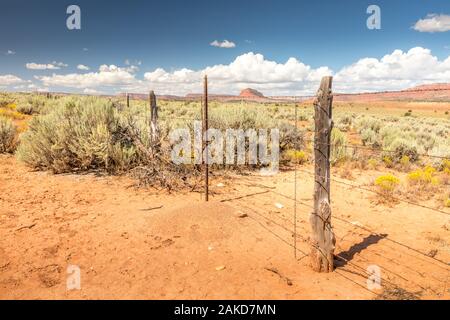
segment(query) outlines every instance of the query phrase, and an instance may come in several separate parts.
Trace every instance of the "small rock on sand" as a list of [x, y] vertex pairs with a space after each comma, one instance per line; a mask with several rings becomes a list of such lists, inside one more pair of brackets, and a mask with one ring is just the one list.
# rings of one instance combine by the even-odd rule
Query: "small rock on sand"
[[281, 209], [285, 207], [280, 203], [275, 203], [275, 207], [277, 207], [279, 209]]

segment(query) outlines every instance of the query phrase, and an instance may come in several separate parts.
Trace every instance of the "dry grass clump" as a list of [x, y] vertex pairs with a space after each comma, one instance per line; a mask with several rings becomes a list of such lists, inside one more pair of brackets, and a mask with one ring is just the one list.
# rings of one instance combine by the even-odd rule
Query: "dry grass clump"
[[367, 167], [372, 170], [376, 170], [378, 168], [379, 162], [377, 159], [371, 158], [367, 160]]
[[410, 170], [411, 166], [411, 161], [409, 156], [405, 155], [399, 160], [400, 168], [405, 171], [406, 171]]
[[17, 143], [17, 129], [16, 127], [11, 120], [4, 117], [0, 116], [0, 153], [11, 153], [15, 151]]

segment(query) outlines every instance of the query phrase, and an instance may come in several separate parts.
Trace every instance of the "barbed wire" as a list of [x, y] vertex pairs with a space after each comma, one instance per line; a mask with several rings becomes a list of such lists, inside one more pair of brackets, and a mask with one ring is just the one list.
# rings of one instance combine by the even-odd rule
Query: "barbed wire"
[[[305, 142], [307, 142], [334, 147], [341, 147], [351, 149], [358, 149], [375, 151], [380, 153], [384, 152], [389, 153], [398, 153], [398, 151], [394, 150], [390, 150], [381, 148], [377, 148], [364, 145], [356, 144], [348, 144], [328, 143], [330, 144], [313, 141], [315, 140], [313, 139], [304, 139]], [[418, 156], [448, 160], [450, 160], [450, 157], [443, 156], [439, 156], [415, 152]]]
[[[245, 209], [250, 211], [260, 217], [279, 227], [290, 234], [294, 235], [296, 233], [288, 228], [272, 219], [269, 218], [263, 214], [258, 212], [256, 209], [264, 211], [265, 209], [257, 206], [249, 207], [241, 203], [239, 205]], [[347, 264], [364, 273], [366, 275], [357, 274], [365, 279], [371, 276], [366, 269], [353, 262], [339, 254], [335, 254], [334, 257], [342, 261], [345, 261]], [[411, 281], [407, 279], [384, 267], [379, 267], [382, 269], [405, 281]], [[298, 234], [299, 239], [304, 243], [311, 245], [310, 241], [301, 235]], [[301, 259], [310, 255], [299, 249], [295, 249], [298, 251], [303, 253], [304, 255]], [[262, 224], [253, 217], [249, 216], [250, 217], [261, 225], [267, 230], [268, 228]], [[388, 280], [383, 281], [393, 286], [397, 285], [393, 283]], [[277, 235], [277, 239], [282, 237], [271, 230], [268, 230], [273, 234]], [[426, 290], [425, 288], [415, 282], [414, 284], [422, 289]], [[278, 217], [285, 222], [292, 222], [286, 219]], [[291, 246], [293, 246], [284, 240], [283, 241]], [[339, 270], [334, 270], [337, 272]]]
[[[271, 192], [275, 194], [297, 202], [298, 203], [310, 209], [314, 210], [314, 206], [300, 200], [294, 198], [294, 197], [283, 194], [274, 190], [273, 191], [274, 187], [266, 186], [261, 184], [257, 184], [251, 185], [244, 184], [244, 186], [251, 186], [261, 188], [266, 190], [266, 192], [254, 193], [251, 195], [254, 196], [259, 195], [264, 193]], [[439, 259], [430, 256], [423, 252], [398, 241], [387, 236], [383, 238], [393, 243], [415, 252], [427, 258], [431, 259], [444, 265], [443, 269], [448, 270], [448, 263]], [[355, 224], [348, 220], [344, 218], [336, 216], [333, 216], [334, 219], [340, 220], [346, 223], [376, 235], [380, 235], [380, 234], [366, 227]], [[314, 177], [314, 174], [303, 170], [298, 170], [307, 173]], [[430, 262], [420, 259], [425, 262]], [[400, 219], [396, 221], [401, 222]], [[390, 217], [394, 219], [396, 218]], [[440, 267], [442, 266], [436, 265]]]
[[[416, 206], [433, 211], [441, 213], [446, 215], [450, 215], [450, 213], [445, 211], [424, 205], [418, 203], [403, 199], [393, 196], [389, 196], [390, 199]], [[330, 177], [330, 181], [332, 181], [336, 183], [348, 186], [358, 189], [376, 194], [380, 196], [384, 196], [386, 195], [382, 193], [368, 188], [362, 185], [356, 185], [335, 179]], [[305, 170], [298, 170], [300, 171], [308, 174], [315, 177], [324, 179], [328, 179], [328, 177], [322, 176], [316, 176], [315, 173], [310, 172]]]
[[[240, 206], [246, 209], [251, 211], [264, 219], [288, 232], [294, 236], [296, 232], [283, 225], [261, 213], [258, 213], [257, 208], [265, 213], [266, 209], [253, 203], [251, 207], [238, 201]], [[393, 275], [398, 278], [408, 282], [412, 283], [423, 290], [429, 290], [436, 294], [438, 293], [431, 288], [426, 288], [419, 284], [411, 280], [406, 278], [392, 270], [384, 266], [380, 266], [381, 269]], [[360, 270], [365, 273], [368, 277], [369, 275], [366, 270], [362, 267], [339, 254], [333, 255], [338, 259]], [[302, 242], [310, 244], [310, 241], [301, 235], [297, 235]], [[286, 223], [293, 224], [293, 222], [281, 216], [276, 216], [281, 220]], [[406, 266], [399, 263], [400, 266], [416, 273], [420, 274], [419, 272]], [[379, 256], [392, 261], [392, 258], [389, 258], [375, 252], [375, 254]], [[443, 283], [432, 274], [432, 278], [439, 282]], [[394, 283], [384, 280], [388, 283], [393, 286], [397, 286]], [[381, 236], [380, 234], [380, 238], [384, 239], [388, 237], [385, 235]], [[428, 261], [424, 261], [418, 257], [414, 257], [422, 261], [431, 263]], [[253, 195], [261, 195], [261, 193], [256, 193]], [[235, 198], [235, 200], [240, 200], [243, 198]], [[356, 226], [348, 221], [352, 226]], [[363, 260], [365, 258], [359, 257]], [[275, 233], [272, 230], [271, 233]], [[306, 220], [301, 220], [304, 222]], [[378, 233], [375, 235], [379, 235]], [[280, 237], [279, 235], [276, 236]]]

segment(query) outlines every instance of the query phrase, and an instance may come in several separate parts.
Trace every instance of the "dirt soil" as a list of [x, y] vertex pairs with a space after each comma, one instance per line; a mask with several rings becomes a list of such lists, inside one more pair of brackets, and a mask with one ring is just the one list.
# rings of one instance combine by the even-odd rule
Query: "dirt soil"
[[[309, 269], [308, 216], [311, 211], [313, 182], [312, 176], [298, 172], [297, 201], [297, 219], [294, 223], [294, 172], [283, 172], [274, 177], [249, 176], [236, 178], [214, 177], [211, 188], [214, 193], [210, 202], [206, 204], [199, 193], [174, 194], [153, 190], [133, 188], [133, 180], [122, 177], [106, 177], [93, 175], [57, 175], [31, 171], [11, 157], [0, 155], [0, 299], [322, 299], [450, 299], [450, 215], [406, 204], [380, 205], [374, 195], [342, 185], [332, 184], [333, 222], [337, 239], [336, 258], [337, 271], [329, 274], [318, 274]], [[79, 266], [81, 273], [81, 290], [67, 290], [68, 265]], [[381, 270], [382, 289], [367, 286], [368, 274], [367, 267], [377, 265]], [[367, 183], [371, 177], [363, 176], [347, 183]], [[294, 258], [294, 241], [297, 253]], [[298, 234], [293, 234], [294, 224]]]

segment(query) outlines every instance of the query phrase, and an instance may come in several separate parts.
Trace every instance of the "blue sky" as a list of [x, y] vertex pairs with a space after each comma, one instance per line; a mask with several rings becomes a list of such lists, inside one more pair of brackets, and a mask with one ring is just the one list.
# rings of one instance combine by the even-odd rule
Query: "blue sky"
[[[240, 0], [204, 0], [124, 1], [0, 0], [0, 80], [3, 90], [57, 90], [71, 92], [96, 92], [109, 93], [125, 91], [142, 91], [153, 87], [166, 93], [184, 94], [196, 89], [197, 82], [193, 80], [208, 68], [220, 65], [228, 66], [241, 56], [235, 66], [212, 71], [213, 90], [231, 94], [246, 86], [257, 87], [271, 94], [305, 94], [310, 92], [323, 72], [354, 77], [342, 82], [341, 91], [395, 89], [424, 82], [447, 81], [447, 60], [450, 55], [450, 32], [445, 30], [420, 32], [412, 28], [417, 22], [431, 14], [441, 15], [434, 22], [446, 25], [450, 9], [450, 1], [440, 0], [405, 0], [387, 1], [345, 0], [341, 1], [327, 0], [305, 1], [295, 0]], [[405, 54], [418, 47], [428, 51], [415, 51], [408, 56], [395, 55], [399, 64], [422, 63], [429, 67], [436, 58], [440, 65], [433, 65], [429, 74], [407, 74], [403, 71], [387, 80], [382, 65], [365, 64], [354, 70], [341, 71], [366, 57], [379, 59], [400, 49]], [[68, 30], [66, 26], [66, 7], [76, 3], [81, 9], [81, 30]], [[381, 30], [368, 30], [366, 8], [373, 3], [381, 8]], [[215, 40], [219, 42], [227, 40], [236, 45], [231, 48], [221, 48], [210, 45]], [[371, 67], [379, 71], [372, 82], [360, 73], [367, 71], [371, 73]], [[353, 87], [353, 82], [367, 81], [363, 86]], [[298, 63], [286, 64], [290, 58], [295, 58]], [[79, 65], [88, 66], [89, 70], [78, 70]], [[21, 80], [13, 81], [5, 76], [14, 76]], [[290, 79], [286, 73], [297, 74]], [[384, 88], [381, 83], [387, 83], [390, 87]], [[154, 72], [161, 67], [165, 72]], [[41, 65], [58, 67], [48, 69]], [[219, 72], [226, 74], [225, 81]], [[178, 73], [183, 69], [191, 71]]]

